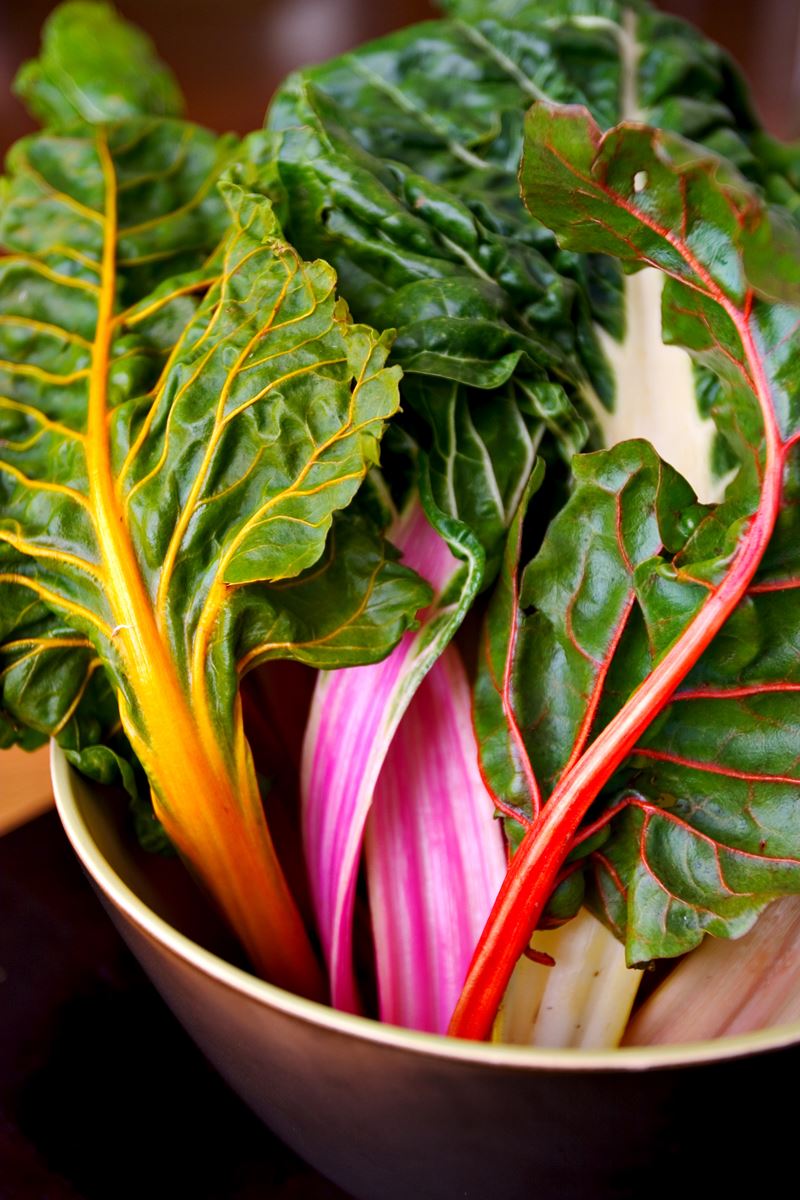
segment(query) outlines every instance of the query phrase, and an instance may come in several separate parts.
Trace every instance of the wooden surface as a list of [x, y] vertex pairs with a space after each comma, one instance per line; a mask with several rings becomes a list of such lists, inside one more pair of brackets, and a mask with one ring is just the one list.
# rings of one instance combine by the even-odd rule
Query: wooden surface
[[0, 835], [39, 815], [49, 809], [53, 803], [49, 775], [48, 751], [46, 747], [33, 753], [25, 753], [17, 749], [0, 752]]

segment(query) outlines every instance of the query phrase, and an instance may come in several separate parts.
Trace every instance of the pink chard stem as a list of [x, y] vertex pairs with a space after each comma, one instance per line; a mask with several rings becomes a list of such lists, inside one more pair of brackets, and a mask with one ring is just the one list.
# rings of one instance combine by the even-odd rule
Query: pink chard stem
[[[320, 673], [316, 686], [304, 743], [301, 781], [304, 845], [315, 911], [330, 975], [332, 1002], [338, 1008], [356, 1013], [361, 1008], [353, 968], [353, 916], [356, 885], [366, 823], [390, 745], [413, 696], [460, 622], [462, 605], [442, 606], [439, 599], [463, 565], [428, 521], [418, 500], [414, 500], [389, 532], [390, 539], [403, 553], [403, 563], [417, 571], [435, 590], [434, 602], [419, 617], [419, 629], [406, 633], [392, 654], [378, 664]], [[467, 567], [471, 579], [480, 568], [474, 563]]]
[[494, 805], [479, 773], [477, 746], [472, 726], [470, 687], [458, 651], [450, 645], [422, 682], [398, 728], [383, 765], [367, 827], [366, 858], [376, 957], [381, 1020], [429, 1032], [444, 1033], [467, 973], [476, 943], [502, 882], [507, 864], [500, 823], [493, 816]]

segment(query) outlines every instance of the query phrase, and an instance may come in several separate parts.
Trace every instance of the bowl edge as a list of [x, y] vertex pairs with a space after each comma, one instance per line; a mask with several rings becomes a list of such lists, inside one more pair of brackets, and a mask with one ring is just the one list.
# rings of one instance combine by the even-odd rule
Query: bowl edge
[[50, 761], [55, 804], [64, 830], [84, 869], [114, 907], [143, 932], [197, 970], [210, 976], [227, 988], [304, 1021], [385, 1046], [489, 1066], [525, 1070], [615, 1072], [645, 1071], [696, 1065], [780, 1049], [800, 1041], [800, 1022], [708, 1041], [652, 1047], [625, 1047], [605, 1050], [561, 1049], [480, 1043], [415, 1031], [342, 1012], [293, 994], [256, 977], [217, 956], [178, 931], [140, 899], [107, 862], [95, 844], [74, 793], [73, 778], [79, 775], [53, 740]]

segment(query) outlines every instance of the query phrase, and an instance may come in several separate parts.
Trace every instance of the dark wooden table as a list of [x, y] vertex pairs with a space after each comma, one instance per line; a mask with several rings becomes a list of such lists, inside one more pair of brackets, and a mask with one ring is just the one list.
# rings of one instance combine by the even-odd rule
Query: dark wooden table
[[316, 1173], [271, 1135], [217, 1077], [168, 1011], [121, 942], [80, 869], [52, 811], [0, 837], [0, 1200], [347, 1200], [346, 1195]]

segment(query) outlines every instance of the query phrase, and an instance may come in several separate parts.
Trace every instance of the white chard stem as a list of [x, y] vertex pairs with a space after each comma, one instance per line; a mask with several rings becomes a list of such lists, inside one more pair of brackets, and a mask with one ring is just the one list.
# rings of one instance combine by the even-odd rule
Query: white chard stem
[[555, 958], [555, 966], [549, 967], [524, 959], [519, 962], [509, 985], [499, 1019], [498, 1039], [506, 1042], [560, 1048], [601, 1049], [619, 1045], [642, 977], [642, 972], [625, 967], [624, 946], [587, 910], [582, 910], [575, 918], [557, 930], [537, 932], [531, 945]]
[[773, 903], [746, 936], [736, 941], [707, 937], [699, 947], [686, 956], [642, 1006], [630, 1024], [623, 1041], [629, 1045], [682, 1043], [743, 1033], [800, 1020], [800, 897], [792, 896]]
[[665, 345], [662, 339], [661, 304], [664, 276], [653, 268], [646, 268], [625, 279], [626, 336], [620, 344], [601, 330], [600, 336], [604, 351], [614, 370], [617, 392], [614, 411], [610, 413], [593, 400], [592, 406], [605, 445], [610, 447], [625, 439], [643, 438], [651, 442], [660, 456], [688, 480], [703, 503], [720, 499], [722, 486], [711, 471], [711, 454], [715, 431], [713, 422], [699, 414], [691, 358], [682, 348]]

